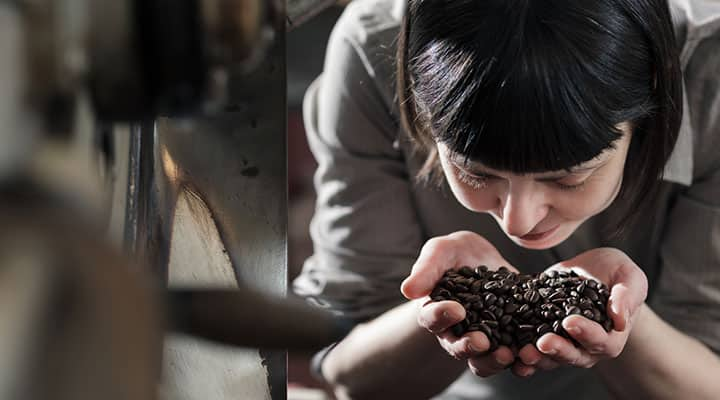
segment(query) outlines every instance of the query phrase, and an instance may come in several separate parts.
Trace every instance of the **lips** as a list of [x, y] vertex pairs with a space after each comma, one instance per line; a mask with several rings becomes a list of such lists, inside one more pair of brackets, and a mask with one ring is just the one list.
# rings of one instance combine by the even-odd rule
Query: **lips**
[[550, 229], [543, 232], [537, 233], [531, 233], [520, 237], [521, 240], [526, 241], [538, 241], [546, 238], [551, 235], [556, 231], [559, 226], [560, 225], [556, 225], [556, 226]]

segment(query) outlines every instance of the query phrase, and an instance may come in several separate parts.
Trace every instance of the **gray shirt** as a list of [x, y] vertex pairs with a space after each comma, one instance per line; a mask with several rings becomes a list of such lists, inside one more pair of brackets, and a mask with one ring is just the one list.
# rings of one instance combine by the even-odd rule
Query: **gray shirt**
[[[638, 221], [622, 237], [612, 238], [602, 232], [615, 206], [584, 223], [569, 239], [554, 248], [540, 251], [523, 249], [509, 240], [490, 216], [467, 211], [454, 198], [446, 186], [439, 188], [415, 183], [413, 179], [423, 161], [413, 155], [409, 141], [400, 126], [394, 92], [395, 46], [404, 4], [403, 0], [356, 0], [348, 6], [331, 35], [323, 74], [308, 90], [303, 108], [309, 143], [319, 165], [314, 180], [318, 197], [311, 230], [315, 250], [294, 283], [294, 291], [312, 302], [359, 321], [370, 319], [405, 301], [398, 290], [427, 238], [467, 229], [487, 237], [507, 260], [524, 272], [538, 272], [556, 262], [595, 247], [610, 246], [623, 250], [646, 272], [650, 285], [648, 304], [670, 325], [701, 341], [716, 352], [720, 352], [720, 1], [671, 0], [677, 36], [683, 49], [680, 56], [684, 74], [685, 108], [679, 139], [665, 170], [665, 177], [656, 202], [641, 209]], [[537, 374], [529, 379], [519, 379], [506, 372], [484, 380], [467, 372], [439, 398], [447, 399], [523, 398], [532, 393], [534, 399], [607, 398], [607, 392], [591, 370], [566, 368]]]

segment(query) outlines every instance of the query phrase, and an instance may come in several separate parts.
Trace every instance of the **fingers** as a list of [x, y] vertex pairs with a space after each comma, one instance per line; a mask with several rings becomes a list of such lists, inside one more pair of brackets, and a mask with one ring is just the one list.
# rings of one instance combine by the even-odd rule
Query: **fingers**
[[414, 299], [429, 295], [435, 285], [440, 279], [445, 271], [455, 266], [456, 260], [456, 253], [454, 247], [451, 242], [442, 237], [430, 239], [423, 247], [418, 258], [412, 267], [411, 274], [403, 282], [401, 286], [401, 291], [404, 296], [409, 299]]
[[609, 314], [613, 321], [614, 329], [621, 332], [626, 329], [631, 318], [639, 309], [644, 302], [647, 296], [647, 277], [634, 264], [629, 266], [624, 265], [616, 271], [613, 277], [613, 281], [611, 285], [610, 297], [608, 302], [609, 308]]
[[442, 332], [446, 330], [464, 319], [466, 314], [464, 307], [460, 304], [454, 301], [442, 301], [438, 302], [431, 302], [421, 307], [418, 316], [418, 324], [435, 334]]
[[423, 247], [418, 258], [414, 264], [411, 273], [401, 285], [401, 291], [406, 298], [415, 299], [429, 295], [436, 284], [447, 270], [464, 265], [473, 266], [485, 264], [491, 267], [498, 267], [503, 265], [516, 272], [518, 271], [501, 257], [493, 245], [481, 236], [470, 231], [459, 231], [446, 236], [433, 238], [427, 241]]
[[558, 335], [550, 333], [543, 336], [537, 342], [537, 347], [540, 352], [546, 355], [554, 361], [558, 363], [584, 368], [590, 368], [597, 362], [597, 358], [580, 349], [575, 347], [571, 342]]
[[511, 349], [505, 346], [501, 346], [493, 353], [470, 358], [468, 361], [468, 366], [474, 374], [483, 377], [488, 377], [503, 371], [505, 369], [512, 364], [515, 358]]
[[560, 367], [558, 363], [549, 357], [540, 352], [534, 344], [529, 344], [522, 347], [518, 353], [518, 360], [513, 368], [513, 373], [519, 376], [524, 377], [529, 376], [537, 370], [551, 370]]
[[442, 346], [450, 355], [459, 360], [468, 359], [474, 357], [480, 357], [485, 356], [490, 347], [490, 342], [484, 334], [479, 332], [471, 332], [464, 335], [460, 338], [456, 337], [448, 330], [437, 335]]
[[604, 330], [600, 324], [577, 315], [573, 315], [564, 319], [562, 323], [564, 329], [581, 345], [584, 350], [593, 355], [614, 358], [618, 356], [622, 350], [622, 344], [617, 340], [613, 340], [610, 334]]

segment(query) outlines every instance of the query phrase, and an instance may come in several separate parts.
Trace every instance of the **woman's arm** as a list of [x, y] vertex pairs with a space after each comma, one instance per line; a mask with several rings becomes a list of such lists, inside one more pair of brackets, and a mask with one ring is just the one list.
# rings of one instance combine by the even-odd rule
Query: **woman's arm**
[[657, 316], [648, 306], [644, 304], [640, 311], [624, 351], [618, 358], [599, 363], [596, 368], [612, 392], [620, 399], [698, 399], [717, 399], [720, 392], [720, 360], [712, 351], [699, 341], [680, 332]]
[[359, 325], [327, 355], [322, 365], [322, 374], [333, 388], [338, 399], [419, 399], [428, 398], [444, 389], [461, 374], [466, 367], [465, 363], [452, 358], [439, 346], [434, 335], [419, 326], [417, 322], [419, 304], [408, 302], [393, 309], [367, 323]]

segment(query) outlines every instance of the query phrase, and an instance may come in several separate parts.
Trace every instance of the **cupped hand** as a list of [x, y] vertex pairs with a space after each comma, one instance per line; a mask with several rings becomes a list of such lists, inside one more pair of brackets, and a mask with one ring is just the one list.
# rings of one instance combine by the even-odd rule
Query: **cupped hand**
[[517, 272], [499, 253], [496, 248], [481, 236], [471, 232], [461, 231], [444, 236], [431, 239], [424, 245], [418, 258], [413, 267], [410, 275], [402, 284], [401, 291], [406, 298], [419, 300], [420, 308], [418, 315], [418, 323], [436, 336], [439, 343], [451, 356], [461, 360], [466, 360], [471, 371], [480, 376], [490, 376], [503, 370], [515, 361], [515, 354], [510, 348], [503, 346], [489, 354], [490, 342], [482, 332], [469, 332], [460, 337], [455, 336], [449, 328], [466, 318], [465, 309], [461, 304], [453, 301], [432, 302], [429, 298], [431, 291], [447, 270], [468, 266], [473, 267], [484, 265], [491, 269], [496, 269], [502, 266]]
[[520, 374], [524, 373], [527, 366], [543, 370], [556, 368], [561, 365], [569, 365], [585, 368], [590, 368], [600, 361], [618, 357], [624, 348], [635, 321], [647, 296], [648, 283], [645, 274], [627, 255], [618, 249], [608, 248], [597, 248], [583, 253], [571, 259], [552, 266], [547, 270], [571, 270], [582, 276], [595, 279], [606, 284], [610, 289], [610, 296], [607, 309], [608, 316], [612, 319], [615, 328], [607, 333], [601, 325], [580, 315], [567, 316], [561, 324], [567, 332], [580, 346], [576, 347], [568, 340], [553, 333], [546, 334], [537, 341], [535, 346], [525, 346], [517, 355], [523, 363], [513, 366], [513, 372]]

